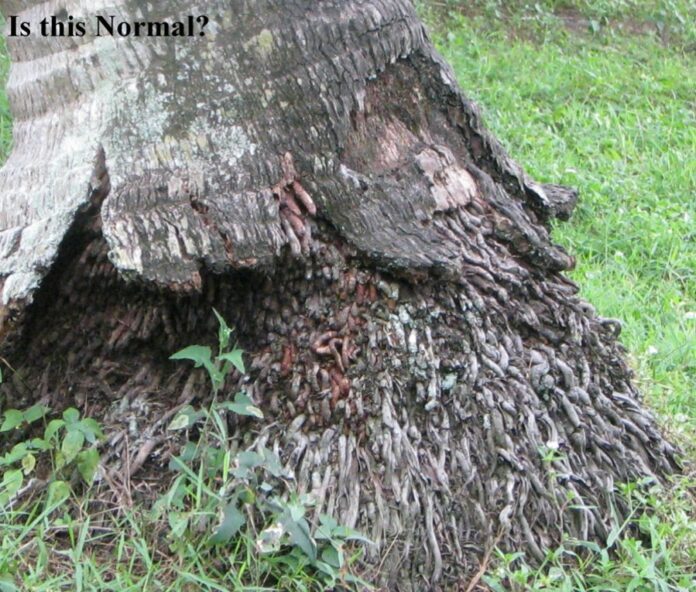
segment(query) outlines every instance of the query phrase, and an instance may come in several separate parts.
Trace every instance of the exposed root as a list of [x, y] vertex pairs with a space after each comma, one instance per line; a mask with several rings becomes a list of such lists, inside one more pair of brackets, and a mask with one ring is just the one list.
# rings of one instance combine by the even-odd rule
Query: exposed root
[[442, 213], [436, 223], [458, 237], [465, 262], [461, 282], [417, 286], [359, 266], [349, 248], [319, 238], [303, 263], [288, 263], [270, 275], [206, 276], [199, 295], [172, 296], [124, 284], [110, 265], [97, 226], [85, 228], [80, 256], [68, 254], [32, 311], [34, 322], [9, 361], [23, 366], [2, 388], [16, 407], [44, 388], [54, 409], [76, 403], [85, 413], [102, 419], [111, 435], [104, 457], [106, 473], [117, 503], [132, 504], [140, 483], [151, 480], [147, 467], [165, 466], [177, 444], [165, 435], [168, 421], [185, 403], [202, 404], [209, 390], [204, 376], [168, 362], [168, 355], [187, 344], [210, 342], [216, 331], [213, 305], [234, 325], [250, 359], [250, 377], [235, 376], [228, 386], [230, 395], [243, 387], [264, 411], [269, 422], [259, 435], [249, 431], [253, 425], [235, 426], [242, 447], [260, 442], [280, 452], [299, 489], [313, 496], [317, 512], [329, 513], [375, 540], [366, 562], [382, 566], [379, 577], [393, 590], [419, 590], [439, 579], [445, 589], [468, 570], [474, 573], [499, 535], [502, 548], [525, 548], [538, 559], [566, 534], [589, 540], [605, 538], [615, 519], [610, 502], [616, 483], [651, 476], [657, 479], [675, 469], [674, 451], [660, 435], [651, 416], [641, 409], [617, 340], [617, 326], [598, 317], [575, 296], [575, 287], [560, 275], [542, 274], [519, 263], [502, 241], [484, 241], [486, 208], [472, 200], [467, 206]]
[[283, 179], [272, 189], [273, 195], [279, 200], [281, 221], [282, 227], [288, 239], [291, 251], [294, 256], [308, 255], [312, 239], [312, 226], [306, 216], [314, 217], [317, 213], [316, 205], [309, 194], [302, 186], [294, 166], [293, 156], [287, 152], [282, 160]]

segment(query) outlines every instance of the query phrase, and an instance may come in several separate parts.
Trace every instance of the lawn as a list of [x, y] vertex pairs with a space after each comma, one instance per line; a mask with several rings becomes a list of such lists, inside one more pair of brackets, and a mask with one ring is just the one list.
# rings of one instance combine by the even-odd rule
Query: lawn
[[[532, 176], [541, 181], [573, 185], [581, 190], [581, 202], [572, 220], [555, 227], [553, 236], [579, 259], [573, 277], [601, 315], [623, 321], [623, 335], [645, 397], [674, 439], [696, 460], [696, 95], [693, 84], [696, 79], [696, 4], [691, 0], [548, 0], [537, 2], [490, 0], [473, 1], [435, 0], [420, 6], [441, 51], [454, 68], [464, 90], [481, 105], [488, 125]], [[49, 525], [49, 511], [37, 509], [32, 528], [19, 526], [17, 516], [1, 513], [0, 592], [14, 589], [10, 576], [18, 552], [35, 539], [36, 561], [23, 563], [23, 589], [155, 589], [153, 581], [172, 583], [168, 589], [227, 589], [237, 580], [202, 563], [196, 545], [182, 538], [182, 563], [159, 565], [150, 544], [147, 521], [136, 509], [108, 534], [117, 541], [115, 548], [122, 569], [82, 553], [89, 544], [99, 544], [89, 528], [89, 521]], [[552, 553], [544, 571], [529, 570], [519, 556], [498, 556], [487, 581], [492, 590], [627, 590], [633, 584], [636, 590], [696, 590], [696, 527], [688, 481], [679, 483], [672, 494], [649, 496], [633, 491], [642, 539], [625, 538], [610, 555], [603, 549], [590, 549], [594, 566], [579, 558], [579, 568], [568, 567], [569, 548]], [[45, 576], [50, 554], [42, 539], [47, 529], [64, 528], [74, 539], [61, 553], [61, 570]], [[0, 92], [0, 161], [5, 159], [11, 143], [11, 127], [6, 97]], [[242, 569], [264, 569], [252, 564], [244, 546], [238, 547]], [[0, 79], [7, 73], [7, 56], [0, 46]], [[312, 582], [305, 579], [291, 589], [311, 589]], [[74, 507], [87, 508], [90, 500], [72, 500]], [[213, 582], [205, 588], [204, 575]]]
[[[481, 105], [489, 126], [531, 175], [545, 182], [557, 182], [580, 188], [582, 200], [571, 222], [558, 225], [553, 236], [578, 257], [578, 268], [572, 275], [581, 287], [582, 293], [603, 315], [624, 321], [623, 341], [631, 352], [648, 401], [668, 419], [669, 426], [693, 433], [696, 426], [696, 92], [696, 60], [679, 45], [664, 45], [655, 34], [628, 34], [615, 30], [570, 30], [547, 12], [520, 10], [507, 17], [482, 10], [479, 17], [456, 16], [443, 20], [442, 13], [428, 13], [440, 49], [455, 70], [463, 89]], [[615, 10], [603, 14], [620, 14], [618, 3], [604, 2]], [[514, 34], [507, 28], [512, 21]]]

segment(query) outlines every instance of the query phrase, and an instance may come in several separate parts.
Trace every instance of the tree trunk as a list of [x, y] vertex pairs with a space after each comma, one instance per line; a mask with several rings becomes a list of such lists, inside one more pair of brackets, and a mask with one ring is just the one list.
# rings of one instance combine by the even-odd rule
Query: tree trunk
[[[563, 273], [574, 260], [549, 238], [550, 219], [569, 218], [577, 197], [573, 190], [533, 182], [483, 127], [477, 107], [462, 94], [407, 0], [208, 0], [144, 3], [134, 0], [89, 3], [66, 0], [60, 18], [86, 19], [88, 34], [80, 38], [40, 37], [38, 22], [55, 3], [4, 0], [2, 12], [32, 23], [32, 36], [9, 38], [12, 65], [8, 90], [15, 119], [14, 150], [0, 174], [0, 259], [3, 355], [18, 369], [2, 388], [11, 401], [45, 398], [58, 407], [72, 401], [127, 427], [132, 408], [152, 420], [200, 385], [166, 360], [177, 348], [209, 338], [215, 328], [213, 305], [235, 325], [252, 361], [250, 377], [234, 377], [274, 421], [263, 437], [279, 449], [302, 490], [315, 494], [318, 508], [363, 531], [377, 543], [366, 559], [381, 568], [378, 579], [394, 590], [421, 590], [438, 582], [445, 588], [473, 568], [489, 545], [525, 550], [538, 559], [565, 534], [587, 539], [604, 538], [612, 524], [612, 492], [616, 483], [666, 475], [676, 468], [675, 452], [640, 405], [618, 338], [619, 323], [598, 317]], [[204, 36], [172, 38], [96, 36], [95, 14], [118, 15], [124, 21], [186, 20], [188, 14], [209, 16]]]

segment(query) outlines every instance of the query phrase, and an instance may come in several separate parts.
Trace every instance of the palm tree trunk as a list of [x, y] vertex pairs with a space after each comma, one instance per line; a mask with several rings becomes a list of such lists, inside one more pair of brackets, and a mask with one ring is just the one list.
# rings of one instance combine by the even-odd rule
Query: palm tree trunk
[[[19, 370], [3, 388], [11, 399], [51, 397], [57, 406], [74, 400], [126, 425], [123, 409], [136, 406], [151, 419], [199, 386], [176, 371], [166, 359], [177, 348], [208, 337], [214, 329], [213, 305], [233, 322], [253, 360], [249, 378], [235, 377], [274, 420], [263, 436], [278, 447], [302, 490], [314, 494], [318, 512], [328, 512], [377, 541], [366, 560], [382, 567], [378, 578], [395, 590], [421, 590], [438, 582], [446, 588], [473, 567], [492, 542], [538, 557], [565, 534], [601, 540], [611, 527], [614, 484], [650, 476], [658, 479], [676, 469], [675, 452], [640, 403], [618, 338], [619, 324], [597, 316], [562, 272], [572, 268], [574, 259], [549, 238], [549, 221], [570, 216], [578, 196], [574, 190], [533, 182], [483, 126], [477, 107], [463, 95], [407, 0], [217, 0], [157, 3], [115, 0], [103, 11], [69, 0], [64, 14], [85, 19], [89, 34], [79, 38], [10, 37], [12, 66], [8, 90], [15, 119], [14, 150], [0, 174], [0, 261], [3, 351]], [[95, 37], [96, 14], [114, 14], [128, 22], [184, 20], [189, 14], [209, 16], [205, 37]], [[35, 32], [52, 3], [4, 1], [2, 12], [30, 22]], [[107, 412], [119, 400], [122, 415]]]

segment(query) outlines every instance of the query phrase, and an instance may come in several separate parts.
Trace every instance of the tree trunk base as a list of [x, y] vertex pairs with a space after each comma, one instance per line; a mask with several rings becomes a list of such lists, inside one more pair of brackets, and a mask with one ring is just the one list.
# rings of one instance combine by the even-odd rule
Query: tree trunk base
[[[597, 317], [563, 273], [575, 260], [550, 239], [549, 220], [569, 217], [578, 193], [531, 180], [484, 127], [477, 107], [459, 90], [454, 73], [436, 53], [409, 0], [208, 2], [199, 3], [211, 20], [210, 34], [183, 50], [178, 39], [11, 38], [10, 96], [15, 123], [15, 149], [0, 174], [0, 338], [6, 359], [18, 369], [1, 388], [13, 408], [43, 399], [56, 410], [72, 404], [109, 425], [110, 453], [127, 440], [137, 462], [162, 462], [169, 446], [152, 427], [181, 401], [208, 393], [203, 377], [167, 359], [185, 345], [210, 342], [217, 331], [213, 306], [227, 319], [251, 357], [249, 376], [232, 376], [226, 389], [245, 388], [270, 421], [260, 434], [268, 446], [277, 448], [301, 491], [313, 493], [317, 512], [328, 513], [376, 541], [366, 559], [389, 590], [445, 589], [478, 566], [480, 557], [496, 543], [538, 560], [565, 535], [586, 539], [604, 539], [615, 518], [613, 494], [617, 482], [663, 477], [676, 469], [675, 452], [640, 405], [618, 340], [619, 324]], [[163, 20], [191, 9], [182, 2], [151, 3], [117, 0], [122, 18]], [[4, 1], [1, 11], [37, 23], [55, 3]], [[66, 12], [91, 17], [101, 8], [73, 0], [61, 3]], [[237, 436], [252, 442], [258, 434], [252, 424]]]
[[[73, 227], [49, 276], [26, 314], [6, 356], [18, 369], [1, 388], [12, 407], [42, 399], [56, 410], [72, 404], [109, 425], [111, 452], [126, 435], [139, 462], [163, 462], [168, 443], [149, 428], [180, 401], [207, 397], [205, 377], [167, 360], [170, 354], [189, 344], [210, 342], [217, 329], [213, 306], [229, 321], [251, 361], [249, 376], [233, 376], [226, 387], [230, 394], [243, 387], [270, 421], [262, 434], [267, 446], [278, 449], [301, 490], [315, 496], [317, 513], [328, 513], [374, 540], [365, 561], [376, 568], [375, 580], [394, 590], [423, 590], [439, 582], [443, 590], [478, 568], [481, 556], [495, 543], [505, 550], [526, 550], [537, 561], [565, 536], [604, 540], [612, 526], [615, 484], [651, 477], [658, 479], [676, 469], [675, 451], [658, 433], [653, 418], [640, 407], [617, 338], [618, 324], [599, 318], [576, 295], [575, 285], [558, 273], [540, 277], [482, 239], [489, 230], [475, 202], [434, 222], [465, 238], [471, 249], [462, 279], [420, 282], [370, 270], [350, 247], [336, 240], [332, 229], [314, 221], [312, 246], [304, 259], [288, 254], [275, 269], [202, 276], [201, 293], [176, 295], [124, 282], [109, 261], [98, 214], [88, 213]], [[238, 436], [247, 441], [256, 436], [252, 425]]]

